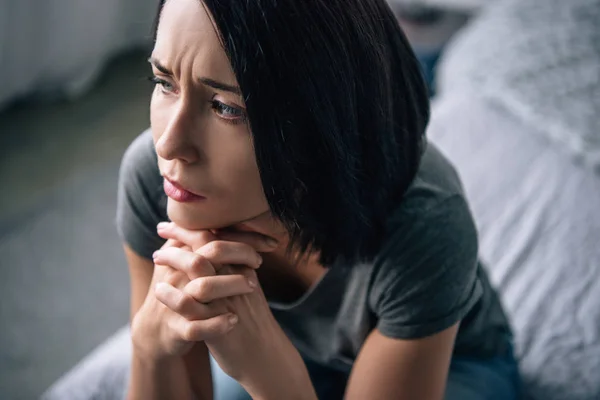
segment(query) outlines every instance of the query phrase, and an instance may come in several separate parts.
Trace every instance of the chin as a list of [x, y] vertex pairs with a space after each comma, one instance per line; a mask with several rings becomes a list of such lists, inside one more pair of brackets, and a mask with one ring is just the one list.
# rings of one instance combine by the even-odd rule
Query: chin
[[168, 199], [167, 208], [167, 213], [170, 220], [181, 227], [190, 230], [198, 230], [221, 229], [233, 225], [236, 221], [229, 221], [206, 206], [201, 210], [193, 203], [184, 204], [176, 202], [172, 199]]

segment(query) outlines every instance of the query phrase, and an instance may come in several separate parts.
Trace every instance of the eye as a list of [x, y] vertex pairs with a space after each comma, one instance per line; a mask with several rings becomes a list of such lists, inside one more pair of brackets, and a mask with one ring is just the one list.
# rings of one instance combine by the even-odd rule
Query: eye
[[222, 118], [226, 122], [230, 123], [237, 124], [245, 123], [247, 118], [244, 110], [240, 108], [228, 105], [216, 100], [211, 101], [212, 108], [218, 116]]
[[156, 76], [151, 76], [147, 79], [155, 85], [159, 85], [162, 92], [166, 94], [175, 93], [175, 89], [172, 84], [167, 81]]

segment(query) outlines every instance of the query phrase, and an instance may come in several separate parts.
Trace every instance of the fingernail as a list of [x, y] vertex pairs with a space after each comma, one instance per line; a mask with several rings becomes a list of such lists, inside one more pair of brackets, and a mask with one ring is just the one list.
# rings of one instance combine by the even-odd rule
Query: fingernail
[[261, 255], [259, 253], [258, 256], [258, 265], [262, 265], [263, 261], [263, 259]]
[[267, 238], [266, 240], [266, 244], [270, 247], [277, 247], [278, 243], [278, 241], [272, 238]]
[[159, 250], [155, 251], [152, 255], [152, 258], [155, 259], [158, 257], [160, 251]]
[[231, 325], [233, 325], [237, 323], [238, 321], [238, 316], [234, 314], [233, 314], [229, 316], [228, 320]]
[[249, 278], [247, 279], [249, 287], [253, 289], [256, 288], [257, 284], [251, 279]]
[[163, 230], [164, 230], [169, 227], [169, 223], [167, 222], [162, 222], [157, 225], [157, 229], [158, 231]]

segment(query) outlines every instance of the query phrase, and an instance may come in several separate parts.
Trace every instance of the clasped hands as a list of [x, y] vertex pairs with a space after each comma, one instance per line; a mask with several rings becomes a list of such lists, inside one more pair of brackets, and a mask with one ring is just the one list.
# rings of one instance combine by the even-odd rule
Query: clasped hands
[[218, 236], [210, 231], [194, 231], [185, 229], [173, 223], [160, 223], [157, 230], [160, 236], [169, 241], [153, 255], [155, 267], [151, 287], [144, 303], [132, 322], [132, 337], [136, 351], [156, 360], [184, 355], [198, 342], [205, 342], [211, 353], [224, 372], [240, 382], [244, 387], [261, 389], [278, 376], [296, 381], [305, 379], [305, 373], [296, 373], [305, 369], [301, 357], [282, 330], [272, 314], [255, 272], [263, 262], [260, 253], [272, 252], [279, 246], [275, 240], [254, 232], [219, 231]]

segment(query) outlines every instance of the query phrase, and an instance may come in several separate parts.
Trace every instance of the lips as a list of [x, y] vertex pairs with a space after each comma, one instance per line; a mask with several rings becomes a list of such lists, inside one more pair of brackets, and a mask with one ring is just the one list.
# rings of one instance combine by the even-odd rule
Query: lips
[[163, 188], [167, 196], [174, 200], [178, 202], [192, 202], [206, 200], [205, 196], [198, 195], [187, 190], [182, 187], [177, 183], [165, 178], [163, 184]]

